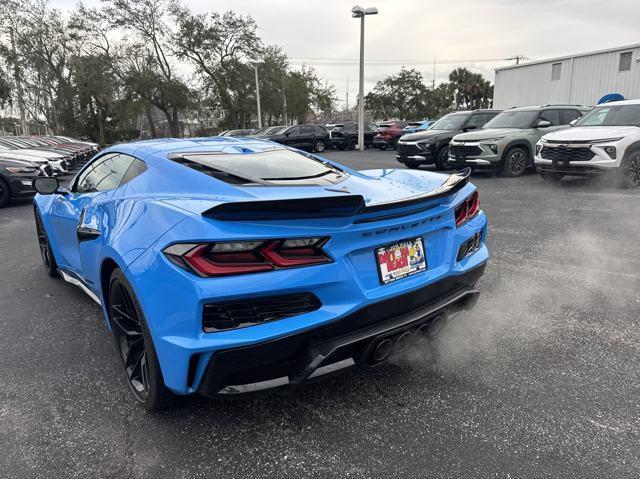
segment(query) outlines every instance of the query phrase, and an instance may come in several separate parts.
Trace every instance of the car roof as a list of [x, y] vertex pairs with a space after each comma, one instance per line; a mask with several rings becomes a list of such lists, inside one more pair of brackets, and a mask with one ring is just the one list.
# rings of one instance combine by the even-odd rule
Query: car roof
[[625, 100], [615, 101], [604, 103], [596, 106], [620, 105], [640, 105], [640, 99], [628, 99], [630, 100]]
[[518, 107], [514, 107], [504, 111], [535, 111], [547, 109], [589, 109], [590, 107], [574, 104], [546, 104], [544, 105], [532, 106]]

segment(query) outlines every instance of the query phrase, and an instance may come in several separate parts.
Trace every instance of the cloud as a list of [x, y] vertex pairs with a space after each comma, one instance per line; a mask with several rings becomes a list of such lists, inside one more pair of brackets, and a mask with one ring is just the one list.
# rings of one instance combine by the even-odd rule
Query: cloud
[[[493, 68], [511, 63], [506, 61], [480, 61], [490, 59], [503, 59], [520, 53], [536, 60], [629, 44], [637, 42], [637, 0], [612, 0], [604, 4], [599, 0], [487, 0], [480, 2], [473, 0], [460, 0], [456, 2], [427, 2], [419, 0], [373, 0], [363, 5], [378, 7], [380, 14], [366, 18], [366, 59], [396, 59], [409, 68], [415, 66], [399, 60], [421, 60], [430, 63], [434, 58], [443, 63], [436, 65], [436, 82], [445, 81], [450, 70], [458, 66], [465, 66], [493, 80]], [[182, 0], [196, 12], [231, 10], [251, 16], [258, 22], [260, 34], [266, 42], [281, 45], [290, 57], [320, 58], [344, 58], [357, 60], [359, 52], [359, 21], [350, 17], [350, 9], [357, 1], [331, 0], [216, 0]], [[344, 98], [348, 76], [350, 97], [355, 98], [358, 88], [358, 67], [356, 63], [344, 65], [326, 64], [316, 60], [307, 60], [320, 74], [336, 86], [338, 96]], [[366, 65], [365, 90], [370, 90], [377, 81], [401, 69], [399, 65]], [[433, 66], [429, 64], [415, 65], [429, 82], [433, 75]], [[53, 4], [62, 9], [73, 8], [73, 0], [53, 0]], [[88, 0], [88, 5], [99, 5], [99, 0]]]

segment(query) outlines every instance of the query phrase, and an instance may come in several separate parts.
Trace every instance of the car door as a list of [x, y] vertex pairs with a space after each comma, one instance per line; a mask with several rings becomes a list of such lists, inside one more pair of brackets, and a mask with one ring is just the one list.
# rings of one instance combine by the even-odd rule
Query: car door
[[300, 127], [300, 132], [299, 139], [298, 148], [309, 148], [313, 147], [314, 140], [316, 135], [315, 131], [315, 127], [311, 125], [304, 125]]
[[[540, 111], [537, 119], [534, 121], [533, 126], [526, 131], [526, 137], [530, 144], [532, 153], [535, 150], [535, 146], [542, 136], [546, 134], [567, 127], [560, 125], [560, 109], [547, 109]], [[552, 124], [547, 127], [536, 127], [539, 122], [544, 120], [549, 122]]]
[[300, 127], [296, 126], [289, 128], [285, 133], [285, 137], [284, 144], [293, 147], [297, 148], [300, 141]]
[[59, 266], [72, 272], [84, 280], [80, 245], [84, 242], [96, 239], [100, 233], [96, 225], [96, 215], [85, 216], [86, 211], [96, 204], [109, 200], [120, 183], [130, 165], [133, 160], [130, 156], [117, 153], [108, 153], [97, 158], [83, 169], [73, 182], [70, 189], [66, 194], [56, 195], [53, 201], [50, 213], [51, 226], [59, 255]]

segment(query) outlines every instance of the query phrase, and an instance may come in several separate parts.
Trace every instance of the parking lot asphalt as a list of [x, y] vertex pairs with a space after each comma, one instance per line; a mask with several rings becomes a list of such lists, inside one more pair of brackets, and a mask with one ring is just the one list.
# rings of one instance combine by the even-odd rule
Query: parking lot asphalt
[[[100, 309], [76, 287], [48, 277], [41, 266], [30, 201], [14, 203], [0, 213], [0, 476], [15, 478], [28, 477], [226, 477], [506, 477], [620, 478], [640, 475], [640, 192], [616, 189], [602, 182], [572, 181], [556, 186], [544, 184], [536, 174], [514, 179], [477, 174], [473, 180], [480, 190], [481, 203], [490, 220], [489, 237], [492, 258], [479, 286], [483, 294], [477, 307], [448, 326], [430, 349], [368, 372], [350, 372], [315, 384], [264, 395], [223, 401], [192, 397], [173, 410], [158, 414], [145, 413], [130, 398]], [[364, 152], [328, 152], [325, 156], [358, 169], [397, 167], [393, 152], [368, 151]]]

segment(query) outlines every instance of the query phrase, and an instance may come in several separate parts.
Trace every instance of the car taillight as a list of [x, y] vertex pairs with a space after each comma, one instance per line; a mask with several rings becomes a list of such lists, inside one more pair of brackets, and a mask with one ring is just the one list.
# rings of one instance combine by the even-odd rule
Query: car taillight
[[455, 211], [456, 227], [459, 227], [467, 221], [474, 217], [479, 211], [479, 196], [477, 191], [476, 191], [464, 200], [461, 204], [456, 207]]
[[243, 241], [207, 243], [181, 243], [172, 245], [164, 250], [165, 254], [175, 265], [204, 277], [210, 277], [253, 273], [326, 263], [332, 262], [331, 258], [325, 254], [322, 248], [329, 238], [299, 238], [291, 239]]

